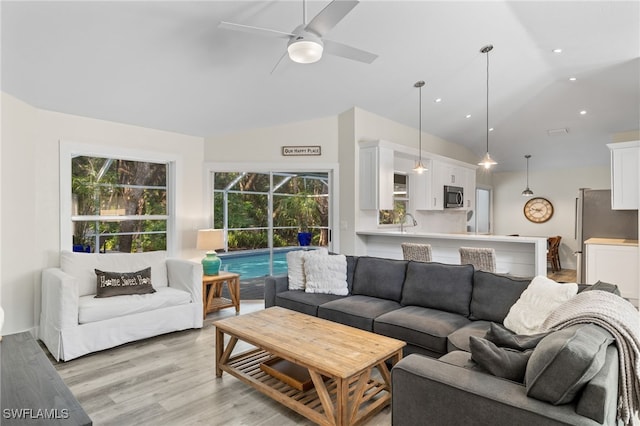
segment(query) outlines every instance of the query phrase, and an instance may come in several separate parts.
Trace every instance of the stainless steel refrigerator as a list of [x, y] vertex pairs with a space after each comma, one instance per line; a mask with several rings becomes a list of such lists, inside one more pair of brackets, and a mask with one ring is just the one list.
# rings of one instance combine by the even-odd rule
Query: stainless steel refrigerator
[[586, 253], [584, 241], [590, 238], [605, 238], [638, 239], [638, 210], [611, 210], [611, 190], [580, 189], [576, 202], [575, 237], [581, 249], [576, 252], [577, 260], [577, 282], [581, 283], [585, 275], [585, 265], [583, 253]]

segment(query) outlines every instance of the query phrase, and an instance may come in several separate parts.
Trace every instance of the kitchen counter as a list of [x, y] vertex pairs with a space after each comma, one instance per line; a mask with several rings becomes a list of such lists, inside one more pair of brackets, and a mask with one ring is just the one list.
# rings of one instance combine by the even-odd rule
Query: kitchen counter
[[468, 233], [433, 233], [404, 231], [395, 230], [363, 230], [355, 233], [363, 239], [367, 249], [367, 255], [397, 259], [402, 259], [401, 242], [427, 243], [432, 245], [433, 261], [443, 263], [460, 264], [459, 247], [493, 247], [496, 252], [497, 273], [506, 273], [518, 276], [531, 277], [537, 275], [546, 275], [547, 265], [546, 257], [547, 245], [547, 239], [543, 237], [511, 236]]
[[587, 240], [586, 239], [585, 244], [613, 245], [622, 246], [638, 246], [638, 240], [625, 239], [607, 238], [591, 238]]

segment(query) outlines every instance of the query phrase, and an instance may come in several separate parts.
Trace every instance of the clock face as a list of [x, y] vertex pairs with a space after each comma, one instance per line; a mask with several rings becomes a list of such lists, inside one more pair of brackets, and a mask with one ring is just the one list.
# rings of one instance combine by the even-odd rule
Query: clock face
[[547, 199], [540, 197], [529, 199], [524, 206], [524, 214], [527, 219], [532, 222], [537, 223], [543, 223], [547, 221], [552, 217], [554, 209], [552, 204]]

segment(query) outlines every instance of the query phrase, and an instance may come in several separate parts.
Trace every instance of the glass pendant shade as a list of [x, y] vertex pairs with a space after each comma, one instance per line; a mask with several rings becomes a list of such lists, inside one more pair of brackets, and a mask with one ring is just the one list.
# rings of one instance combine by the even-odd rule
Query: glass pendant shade
[[497, 162], [496, 161], [492, 159], [488, 151], [487, 151], [485, 155], [478, 164], [478, 165], [482, 166], [486, 169], [492, 168], [490, 167], [497, 164]]
[[421, 160], [417, 160], [416, 164], [413, 169], [416, 173], [420, 174], [428, 170], [424, 165]]

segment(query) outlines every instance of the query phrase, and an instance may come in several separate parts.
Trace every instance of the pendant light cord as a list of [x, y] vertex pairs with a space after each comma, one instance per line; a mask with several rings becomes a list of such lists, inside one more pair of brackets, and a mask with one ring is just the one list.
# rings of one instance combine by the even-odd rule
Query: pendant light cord
[[421, 164], [422, 157], [421, 159], [422, 150], [421, 142], [422, 136], [422, 110], [421, 93], [423, 85], [419, 85], [419, 158], [420, 164]]
[[486, 152], [489, 153], [489, 51], [487, 51], [486, 54], [486, 111]]

